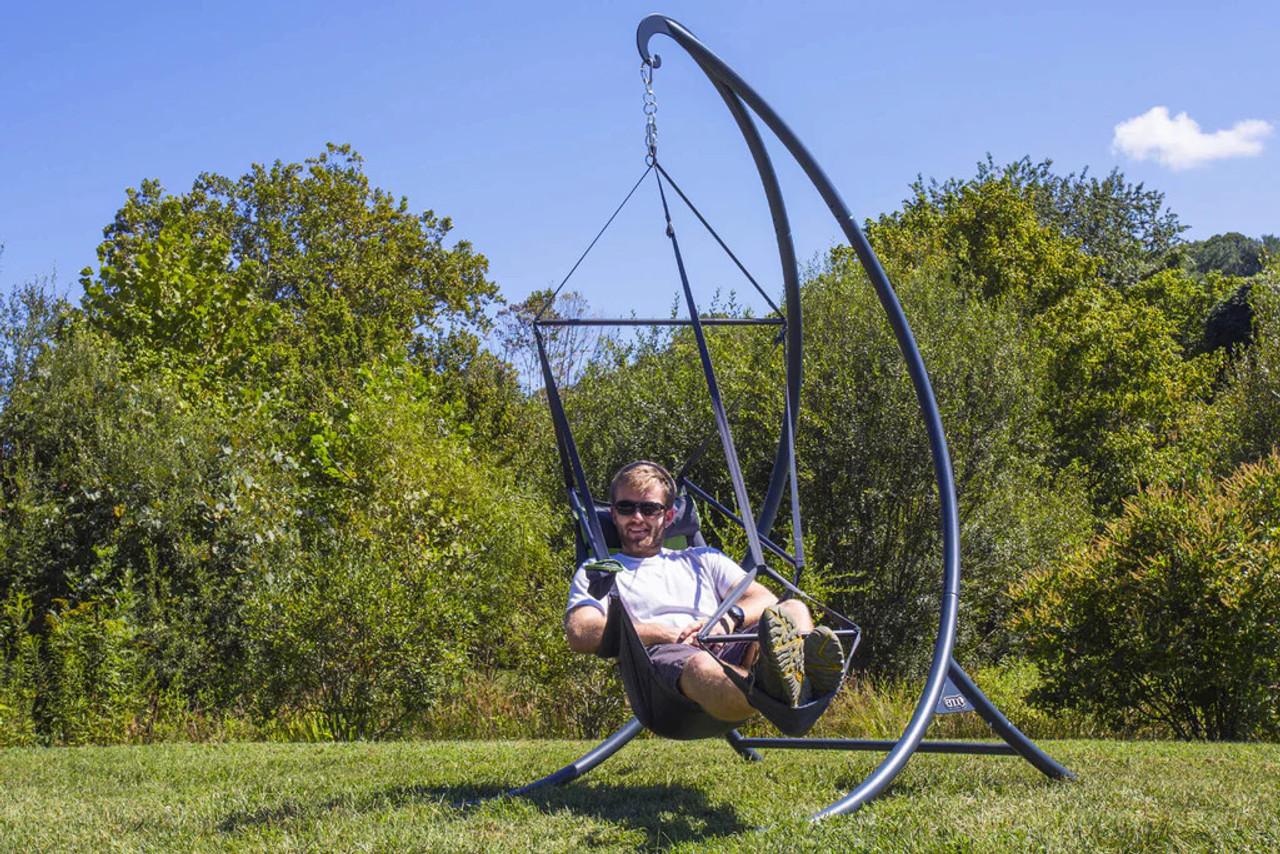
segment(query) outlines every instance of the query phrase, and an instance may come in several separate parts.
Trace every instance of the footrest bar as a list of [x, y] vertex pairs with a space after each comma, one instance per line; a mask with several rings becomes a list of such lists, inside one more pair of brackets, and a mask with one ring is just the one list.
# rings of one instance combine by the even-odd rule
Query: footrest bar
[[[894, 740], [839, 739], [817, 738], [743, 738], [738, 744], [745, 747], [759, 748], [831, 750], [890, 751], [898, 742]], [[916, 752], [931, 753], [986, 755], [1017, 755], [1017, 751], [1007, 744], [996, 742], [936, 741], [921, 741]]]

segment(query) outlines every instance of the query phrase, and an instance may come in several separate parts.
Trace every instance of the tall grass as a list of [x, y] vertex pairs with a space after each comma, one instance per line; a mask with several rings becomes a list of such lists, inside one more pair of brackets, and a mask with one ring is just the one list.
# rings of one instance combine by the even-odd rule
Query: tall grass
[[[471, 671], [449, 687], [406, 737], [436, 739], [599, 738], [617, 729], [631, 714], [613, 667], [589, 662], [578, 671], [543, 683], [517, 671], [497, 669]], [[140, 682], [112, 716], [91, 714], [94, 707], [80, 702], [79, 726], [63, 729], [73, 737], [40, 739], [31, 720], [31, 703], [16, 681], [0, 682], [0, 747], [39, 744], [129, 744], [244, 741], [317, 742], [337, 740], [323, 717], [303, 709], [282, 706], [264, 717], [248, 699], [229, 707], [191, 699], [177, 685], [160, 691], [153, 683]], [[1154, 726], [1107, 727], [1086, 712], [1051, 712], [1031, 705], [1026, 698], [1039, 683], [1034, 666], [1018, 661], [997, 667], [979, 669], [972, 674], [977, 684], [1018, 728], [1033, 739], [1092, 738], [1170, 738], [1171, 734]], [[873, 680], [852, 677], [812, 732], [812, 736], [887, 739], [900, 736], [922, 693], [923, 682]], [[986, 724], [975, 713], [936, 716], [926, 737], [944, 739], [981, 739], [993, 737]], [[761, 717], [743, 728], [752, 735], [776, 734]]]
[[[1109, 731], [1090, 715], [1076, 711], [1050, 712], [1031, 705], [1026, 699], [1039, 682], [1035, 668], [1023, 662], [1010, 662], [999, 667], [983, 668], [971, 674], [978, 686], [1019, 730], [1033, 739], [1128, 737], [1161, 737], [1165, 734], [1149, 730]], [[920, 681], [855, 679], [841, 692], [815, 728], [813, 735], [882, 739], [899, 737], [923, 692], [924, 683]], [[935, 716], [926, 737], [941, 739], [980, 739], [993, 737], [989, 727], [976, 713], [961, 713]]]
[[[577, 682], [569, 681], [552, 686], [523, 686], [512, 673], [471, 673], [428, 718], [422, 735], [437, 738], [588, 738], [605, 736], [631, 717], [621, 686], [604, 665]], [[972, 675], [979, 687], [1018, 728], [1033, 739], [1092, 738], [1167, 738], [1170, 734], [1150, 726], [1109, 729], [1089, 714], [1074, 711], [1052, 712], [1031, 705], [1027, 698], [1040, 682], [1035, 668], [1024, 662], [1011, 661], [998, 667], [977, 669]], [[889, 680], [877, 681], [855, 675], [850, 679], [812, 732], [814, 736], [883, 739], [899, 738], [925, 688], [922, 681]], [[977, 714], [952, 714], [935, 717], [927, 737], [943, 739], [979, 739], [993, 737], [986, 723]], [[754, 735], [776, 734], [762, 717], [744, 726], [744, 732]]]

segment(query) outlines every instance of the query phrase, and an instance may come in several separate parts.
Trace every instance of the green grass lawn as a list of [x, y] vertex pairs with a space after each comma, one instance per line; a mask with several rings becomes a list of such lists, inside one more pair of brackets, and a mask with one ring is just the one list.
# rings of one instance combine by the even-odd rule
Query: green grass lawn
[[916, 755], [887, 794], [855, 814], [810, 826], [804, 818], [855, 787], [882, 755], [773, 750], [760, 764], [740, 761], [723, 742], [679, 743], [639, 739], [581, 781], [524, 799], [498, 800], [460, 809], [451, 802], [500, 792], [555, 770], [593, 745], [576, 742], [443, 742], [295, 745], [268, 744], [170, 745], [98, 748], [12, 749], [1, 751], [0, 849], [7, 851], [566, 851], [1176, 851], [1271, 852], [1280, 848], [1280, 745], [1137, 743], [1074, 741], [1046, 743], [1045, 749], [1081, 776], [1075, 783], [1049, 781], [1019, 758]]

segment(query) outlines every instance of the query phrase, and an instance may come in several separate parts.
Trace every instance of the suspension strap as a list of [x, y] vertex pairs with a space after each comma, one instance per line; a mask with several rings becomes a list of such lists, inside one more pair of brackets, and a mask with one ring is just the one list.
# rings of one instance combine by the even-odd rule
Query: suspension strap
[[663, 185], [662, 176], [658, 173], [658, 184], [666, 221], [667, 234], [670, 239], [685, 296], [691, 322], [709, 392], [712, 407], [725, 456], [748, 544], [749, 571], [765, 565], [762, 548], [730, 429], [709, 353], [705, 333], [684, 265]]
[[796, 584], [805, 566], [802, 525], [800, 511], [794, 435], [796, 426], [793, 412], [790, 403], [790, 394], [784, 394], [785, 405], [784, 418], [785, 422], [784, 439], [787, 445], [790, 487], [791, 511], [794, 547], [793, 553]]
[[535, 325], [534, 331], [541, 367], [561, 460], [563, 474], [571, 505], [583, 537], [595, 560], [602, 561], [609, 558], [609, 553], [584, 470], [573, 439], [557, 388], [540, 329]]
[[550, 297], [534, 318], [534, 323], [541, 321], [544, 315], [554, 304], [558, 295], [599, 240], [631, 198], [652, 169], [649, 165], [645, 170], [575, 263], [568, 273], [554, 290]]
[[655, 160], [652, 166], [657, 170], [723, 250], [766, 302], [773, 313], [785, 318], [783, 312], [747, 269], [730, 248], [661, 165]]

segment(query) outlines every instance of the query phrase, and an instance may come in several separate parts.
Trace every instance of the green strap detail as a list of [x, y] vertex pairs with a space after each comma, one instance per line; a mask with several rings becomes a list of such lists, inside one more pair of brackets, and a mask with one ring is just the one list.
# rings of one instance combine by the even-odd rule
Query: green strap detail
[[606, 559], [596, 560], [585, 563], [582, 568], [589, 572], [593, 571], [606, 572], [616, 572], [623, 571], [625, 568], [622, 563], [615, 559], [610, 558]]

